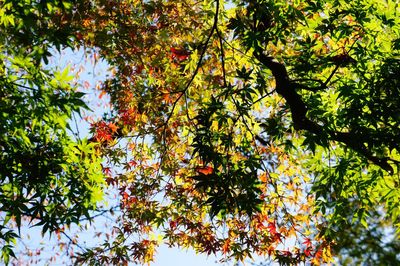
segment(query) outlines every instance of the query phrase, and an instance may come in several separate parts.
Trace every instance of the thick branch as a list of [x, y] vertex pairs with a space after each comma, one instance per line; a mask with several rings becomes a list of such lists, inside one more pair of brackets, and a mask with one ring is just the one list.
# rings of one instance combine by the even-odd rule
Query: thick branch
[[374, 156], [370, 150], [366, 147], [360, 139], [365, 139], [357, 134], [350, 132], [339, 132], [325, 129], [324, 127], [306, 117], [307, 107], [301, 97], [296, 91], [296, 83], [291, 81], [290, 80], [285, 66], [278, 62], [274, 61], [274, 59], [265, 55], [261, 52], [255, 52], [254, 55], [260, 62], [272, 72], [276, 82], [276, 92], [280, 94], [286, 101], [290, 109], [292, 116], [294, 128], [297, 130], [306, 130], [314, 134], [319, 135], [323, 134], [327, 136], [329, 140], [337, 141], [343, 143], [348, 147], [361, 154], [374, 163], [390, 173], [393, 173], [393, 169], [388, 162], [389, 158], [385, 157], [382, 158]]

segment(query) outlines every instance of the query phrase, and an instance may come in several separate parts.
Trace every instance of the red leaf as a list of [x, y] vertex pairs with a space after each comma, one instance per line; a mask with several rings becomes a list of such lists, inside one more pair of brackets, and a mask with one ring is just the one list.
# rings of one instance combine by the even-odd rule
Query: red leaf
[[178, 49], [171, 47], [170, 50], [172, 54], [172, 58], [175, 58], [179, 60], [180, 61], [186, 60], [189, 56], [190, 54], [191, 53], [183, 49]]
[[272, 234], [277, 234], [276, 227], [275, 223], [271, 222], [269, 222], [268, 227], [267, 225], [268, 231]]
[[314, 255], [315, 259], [317, 259], [317, 260], [321, 258], [323, 253], [322, 254], [322, 249], [319, 249]]
[[278, 233], [274, 233], [276, 234], [273, 234], [272, 238], [273, 242], [282, 242], [281, 237], [282, 239], [282, 234]]
[[123, 199], [125, 199], [125, 200], [129, 198], [129, 196], [127, 192], [123, 192], [122, 195]]
[[170, 221], [169, 225], [170, 223], [170, 228], [173, 230], [175, 230], [177, 226], [178, 222], [177, 224], [177, 221], [173, 220], [175, 221]]
[[312, 249], [310, 248], [308, 248], [304, 250], [304, 254], [308, 257], [310, 257], [312, 254], [311, 255]]
[[110, 167], [105, 167], [102, 169], [104, 174], [107, 176], [111, 176], [111, 171]]
[[99, 95], [99, 99], [103, 99], [102, 98], [106, 93], [106, 92], [102, 90]]
[[308, 248], [312, 247], [312, 243], [310, 239], [309, 238], [305, 238], [305, 242], [304, 240], [303, 244], [306, 245], [307, 249]]

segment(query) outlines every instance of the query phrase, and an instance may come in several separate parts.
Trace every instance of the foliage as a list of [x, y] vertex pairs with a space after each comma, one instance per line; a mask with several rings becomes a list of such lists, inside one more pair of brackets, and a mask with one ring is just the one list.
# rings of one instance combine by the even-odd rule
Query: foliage
[[[319, 264], [333, 262], [332, 250], [345, 255], [351, 250], [373, 253], [372, 246], [349, 246], [343, 232], [354, 225], [356, 229], [350, 233], [361, 240], [366, 235], [381, 236], [386, 227], [398, 227], [399, 209], [398, 168], [399, 160], [399, 93], [400, 49], [399, 6], [396, 2], [379, 0], [277, 1], [255, 0], [223, 2], [219, 0], [199, 2], [190, 0], [168, 1], [113, 1], [93, 0], [74, 3], [49, 17], [50, 28], [74, 31], [73, 46], [95, 50], [112, 68], [113, 76], [104, 82], [102, 90], [110, 95], [113, 111], [92, 125], [93, 140], [107, 161], [104, 167], [108, 184], [119, 188], [122, 213], [118, 221], [116, 238], [77, 256], [77, 263], [123, 264], [132, 261], [146, 263], [152, 261], [156, 247], [163, 241], [171, 246], [192, 247], [201, 253], [221, 253], [225, 259], [242, 260], [254, 254], [269, 256], [282, 264], [310, 263]], [[376, 224], [370, 217], [376, 217], [377, 207], [384, 218]]]
[[399, 260], [398, 252], [400, 243], [398, 238], [394, 232], [394, 228], [390, 226], [391, 220], [382, 218], [383, 213], [379, 210], [370, 211], [370, 215], [367, 219], [368, 228], [358, 220], [351, 222], [352, 217], [348, 217], [349, 221], [336, 235], [337, 243], [334, 248], [340, 255], [338, 257], [338, 263], [341, 265], [359, 265], [363, 264], [368, 265], [394, 265], [398, 264]]
[[[370, 209], [386, 203], [390, 215], [397, 218], [396, 188], [386, 186], [396, 180], [398, 153], [398, 108], [397, 93], [398, 7], [390, 3], [362, 1], [352, 4], [341, 1], [319, 1], [299, 2], [273, 1], [203, 2], [181, 1], [173, 3], [161, 1], [140, 2], [136, 1], [94, 1], [85, 8], [77, 22], [83, 25], [79, 32], [82, 43], [99, 49], [99, 53], [113, 67], [114, 77], [106, 81], [103, 88], [111, 97], [115, 111], [109, 119], [93, 125], [94, 132], [110, 162], [110, 169], [124, 169], [110, 173], [109, 184], [118, 184], [121, 193], [123, 213], [120, 232], [114, 244], [106, 243], [104, 247], [111, 255], [103, 257], [103, 251], [87, 253], [81, 260], [125, 261], [131, 258], [144, 262], [151, 260], [157, 242], [151, 234], [159, 234], [169, 245], [191, 246], [200, 252], [210, 253], [219, 252], [239, 260], [254, 253], [270, 255], [282, 263], [294, 263], [300, 261], [326, 262], [330, 260], [330, 247], [335, 238], [333, 227], [343, 225], [345, 212], [350, 209], [363, 224]], [[306, 169], [315, 175], [315, 181], [311, 182]], [[305, 194], [312, 184], [314, 194]], [[355, 199], [359, 204], [350, 206]]]
[[58, 1], [52, 2], [48, 1], [46, 5], [32, 1], [2, 1], [0, 8], [1, 19], [0, 24], [0, 65], [0, 161], [2, 165], [0, 172], [0, 209], [2, 225], [0, 225], [0, 240], [2, 244], [2, 258], [7, 264], [11, 255], [15, 256], [12, 248], [18, 235], [13, 228], [12, 220], [19, 230], [22, 220], [27, 219], [32, 225], [41, 226], [43, 233], [56, 231], [66, 224], [77, 223], [82, 216], [89, 217], [89, 212], [102, 197], [102, 184], [104, 183], [100, 160], [95, 151], [95, 144], [83, 140], [75, 141], [68, 132], [73, 114], [78, 114], [81, 108], [87, 108], [82, 99], [83, 95], [71, 86], [71, 78], [68, 67], [61, 71], [56, 69], [46, 70], [44, 63], [50, 55], [49, 50], [51, 46], [60, 47], [71, 41], [68, 31], [63, 31], [49, 22], [54, 13], [67, 11], [72, 3], [65, 2], [57, 8]]

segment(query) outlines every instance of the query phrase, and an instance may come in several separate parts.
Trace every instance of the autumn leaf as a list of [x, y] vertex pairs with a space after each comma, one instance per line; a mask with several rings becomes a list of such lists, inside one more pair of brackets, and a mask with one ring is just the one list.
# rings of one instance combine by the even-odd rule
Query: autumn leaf
[[[219, 253], [226, 259], [244, 260], [257, 253], [286, 264], [327, 264], [334, 256], [331, 246], [339, 254], [336, 259], [351, 259], [351, 263], [380, 265], [383, 252], [396, 254], [397, 239], [380, 241], [385, 232], [397, 231], [398, 203], [397, 183], [399, 154], [399, 99], [400, 43], [396, 26], [400, 23], [396, 1], [347, 1], [345, 5], [338, 5], [336, 1], [244, 1], [239, 4], [227, 5], [219, 1], [76, 1], [26, 1], [24, 8], [10, 0], [1, 10], [0, 29], [5, 37], [0, 42], [0, 80], [1, 116], [0, 141], [3, 189], [11, 188], [41, 197], [37, 202], [17, 193], [5, 193], [0, 205], [5, 206], [5, 232], [14, 230], [10, 217], [14, 217], [18, 228], [24, 215], [36, 219], [43, 217], [45, 231], [58, 225], [59, 221], [78, 221], [95, 211], [94, 195], [104, 190], [96, 184], [107, 182], [119, 195], [119, 213], [106, 242], [77, 256], [86, 264], [119, 265], [149, 263], [158, 245], [150, 240], [152, 232], [159, 232], [167, 245], [194, 249], [201, 253]], [[73, 81], [67, 74], [55, 75], [57, 66], [47, 63], [53, 52], [64, 48], [85, 52], [96, 76], [100, 63], [111, 69], [102, 82], [93, 80], [91, 75], [82, 75], [85, 80]], [[79, 113], [83, 110], [92, 118], [88, 147], [84, 147], [85, 138], [71, 131], [72, 112]], [[77, 91], [94, 89], [101, 99], [107, 92], [110, 109], [89, 111], [85, 107], [86, 98]], [[73, 206], [77, 211], [60, 212], [44, 202]], [[374, 236], [365, 251], [363, 241], [375, 227]], [[1, 241], [14, 244], [14, 236]], [[27, 209], [26, 201], [36, 205]], [[378, 261], [366, 262], [369, 257]]]
[[304, 243], [303, 241], [304, 246], [305, 244], [307, 248], [313, 247], [312, 246], [312, 244], [311, 239], [307, 238], [306, 237]]
[[225, 240], [224, 245], [223, 243], [222, 250], [223, 254], [225, 254], [229, 252], [230, 250], [230, 239], [226, 239], [228, 240]]
[[172, 58], [175, 58], [179, 60], [179, 61], [183, 61], [187, 59], [190, 55], [190, 52], [186, 50], [182, 49], [179, 49], [171, 47], [170, 50], [172, 54]]
[[312, 256], [312, 248], [307, 248], [304, 250], [304, 254], [308, 257]]
[[98, 95], [99, 99], [102, 99], [105, 94], [106, 96], [106, 92], [102, 90], [99, 95], [99, 97]]
[[113, 133], [117, 132], [118, 128], [118, 126], [111, 122], [108, 124], [108, 127], [111, 131]]
[[196, 167], [195, 170], [199, 173], [203, 174], [204, 175], [209, 175], [213, 173], [214, 171], [214, 169], [213, 168], [209, 166], [204, 166], [206, 167]]
[[112, 172], [110, 167], [103, 167], [103, 172], [106, 176], [110, 177]]
[[277, 234], [275, 222], [269, 222], [267, 227], [269, 232], [272, 234]]

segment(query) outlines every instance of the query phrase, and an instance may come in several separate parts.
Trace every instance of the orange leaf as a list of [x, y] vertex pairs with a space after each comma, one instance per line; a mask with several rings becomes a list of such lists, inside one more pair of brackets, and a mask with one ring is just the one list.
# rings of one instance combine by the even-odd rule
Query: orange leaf
[[102, 99], [102, 97], [107, 93], [105, 91], [101, 91], [98, 98], [101, 99]]
[[129, 198], [129, 196], [127, 192], [123, 192], [122, 195], [123, 199], [125, 199], [125, 200]]
[[118, 126], [111, 122], [108, 124], [109, 129], [113, 132], [116, 132], [118, 128]]
[[262, 183], [267, 183], [268, 179], [268, 174], [266, 173], [264, 173], [260, 175], [259, 178]]
[[230, 248], [230, 239], [227, 239], [227, 241], [226, 239], [222, 248], [223, 254], [227, 254], [225, 253], [229, 252]]
[[209, 166], [204, 166], [206, 167], [196, 167], [196, 171], [200, 173], [205, 175], [209, 175], [213, 173], [213, 168]]

